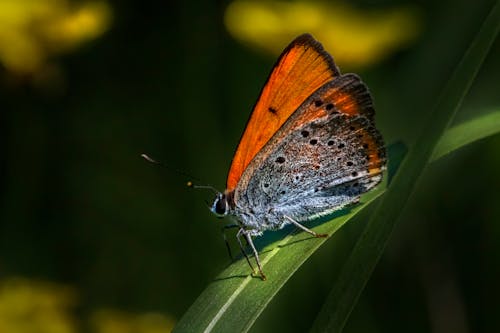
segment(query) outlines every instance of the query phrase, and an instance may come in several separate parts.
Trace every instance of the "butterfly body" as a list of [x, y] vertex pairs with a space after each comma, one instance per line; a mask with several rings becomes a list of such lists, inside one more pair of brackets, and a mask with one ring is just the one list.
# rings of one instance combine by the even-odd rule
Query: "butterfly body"
[[[266, 230], [277, 230], [291, 223], [316, 236], [320, 236], [300, 224], [306, 221], [330, 214], [350, 204], [358, 202], [361, 194], [370, 190], [380, 182], [385, 165], [385, 150], [382, 138], [374, 125], [374, 112], [370, 95], [364, 84], [356, 74], [341, 75], [332, 59], [310, 35], [303, 35], [292, 42], [279, 59], [255, 107], [234, 158], [228, 178], [228, 187], [224, 193], [217, 196], [212, 208], [216, 214], [233, 216], [240, 227], [239, 236], [244, 236], [252, 247], [262, 278], [264, 275], [251, 237], [260, 235]], [[299, 84], [300, 91], [294, 93], [283, 88], [291, 85], [291, 89], [297, 89], [292, 84]], [[273, 85], [278, 86], [277, 91], [267, 89]], [[279, 83], [291, 79], [292, 83]]]

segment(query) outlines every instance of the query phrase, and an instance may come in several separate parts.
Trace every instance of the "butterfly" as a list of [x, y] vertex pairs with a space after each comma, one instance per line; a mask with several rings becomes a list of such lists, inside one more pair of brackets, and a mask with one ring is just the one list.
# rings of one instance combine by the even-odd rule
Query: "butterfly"
[[381, 180], [386, 164], [386, 153], [382, 136], [375, 126], [372, 99], [367, 87], [356, 74], [341, 74], [333, 59], [311, 35], [303, 34], [294, 39], [285, 49], [274, 66], [255, 105], [234, 155], [227, 179], [226, 191], [217, 193], [210, 210], [219, 217], [229, 216], [236, 220], [234, 226], [238, 227], [237, 238], [243, 253], [252, 269], [253, 268], [242, 244], [242, 238], [246, 240], [252, 251], [262, 280], [266, 279], [253, 238], [262, 235], [265, 230], [279, 230], [289, 223], [316, 237], [327, 237], [307, 228], [303, 223], [332, 213], [346, 206], [359, 202], [360, 195], [375, 187]]

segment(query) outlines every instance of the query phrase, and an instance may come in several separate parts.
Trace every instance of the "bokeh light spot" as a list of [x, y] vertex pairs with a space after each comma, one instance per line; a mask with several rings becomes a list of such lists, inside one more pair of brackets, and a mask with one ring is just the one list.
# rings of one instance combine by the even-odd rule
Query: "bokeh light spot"
[[40, 70], [46, 63], [49, 57], [71, 51], [85, 42], [96, 38], [103, 34], [109, 27], [112, 16], [111, 6], [105, 1], [87, 2], [71, 2], [67, 0], [1, 0], [0, 5], [0, 61], [7, 71], [20, 74], [32, 74]]
[[381, 60], [400, 48], [416, 39], [420, 30], [420, 21], [418, 12], [415, 8], [405, 7], [371, 11], [354, 8], [344, 3], [336, 2], [329, 4], [318, 2], [243, 1], [239, 0], [232, 3], [227, 7], [225, 14], [225, 24], [230, 34], [236, 39], [244, 43], [266, 51], [276, 56], [288, 42], [298, 35], [307, 32], [312, 34], [333, 54], [336, 61], [340, 66], [355, 67], [369, 66]]

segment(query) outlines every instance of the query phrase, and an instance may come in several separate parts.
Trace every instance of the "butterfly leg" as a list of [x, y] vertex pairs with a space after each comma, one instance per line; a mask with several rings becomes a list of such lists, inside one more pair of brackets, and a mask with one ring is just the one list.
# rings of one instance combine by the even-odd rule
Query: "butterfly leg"
[[240, 249], [246, 260], [248, 264], [251, 268], [253, 274], [255, 271], [255, 270], [249, 259], [248, 255], [247, 255], [244, 247], [241, 241], [241, 235], [245, 233], [245, 231], [242, 227], [238, 232], [236, 236], [240, 247]]
[[297, 227], [310, 234], [318, 238], [326, 237], [329, 235], [327, 234], [319, 234], [309, 229], [296, 221], [288, 216], [285, 215], [284, 217]]
[[234, 261], [234, 256], [233, 258], [232, 253], [228, 242], [226, 236], [226, 230], [239, 227], [239, 225], [235, 224], [228, 224], [230, 225], [226, 225], [221, 228], [221, 232], [231, 261]]
[[247, 242], [250, 246], [252, 249], [261, 277], [262, 280], [266, 280], [266, 276], [263, 272], [258, 254], [258, 253], [254, 245], [252, 240], [251, 235], [248, 231], [242, 228], [237, 232], [237, 237], [241, 250], [253, 272], [255, 272], [255, 271], [245, 251], [241, 241], [241, 236], [244, 235]]

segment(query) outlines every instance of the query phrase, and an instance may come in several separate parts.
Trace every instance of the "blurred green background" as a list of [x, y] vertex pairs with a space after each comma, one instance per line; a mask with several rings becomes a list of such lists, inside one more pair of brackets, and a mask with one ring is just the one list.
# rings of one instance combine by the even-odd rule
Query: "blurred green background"
[[[495, 0], [398, 1], [302, 2], [182, 1], [177, 2], [33, 0], [0, 0], [0, 127], [2, 160], [0, 167], [0, 332], [168, 332], [208, 283], [230, 262], [220, 232], [221, 223], [207, 209], [204, 201], [212, 199], [210, 192], [188, 190], [185, 176], [149, 164], [139, 157], [142, 152], [223, 190], [231, 158], [253, 104], [279, 52], [299, 33], [312, 32], [335, 58], [343, 72], [354, 71], [361, 75], [372, 91], [377, 111], [377, 124], [388, 143], [398, 140], [409, 142], [423, 130], [419, 127]], [[348, 332], [492, 332], [500, 330], [500, 175], [500, 135], [493, 136], [453, 153], [430, 166], [407, 207], [388, 248], [344, 331]], [[276, 297], [253, 328], [253, 332], [302, 332], [308, 329], [329, 290], [339, 262], [346, 256], [362, 226], [361, 222], [347, 225], [303, 266]], [[499, 109], [500, 44], [497, 39], [456, 119], [456, 123]]]

